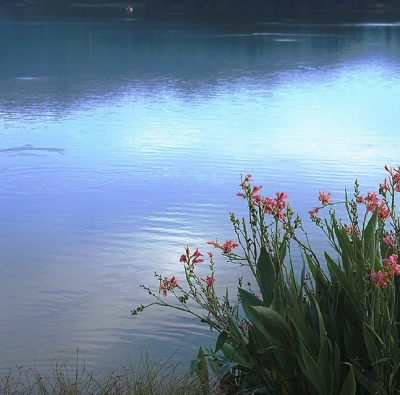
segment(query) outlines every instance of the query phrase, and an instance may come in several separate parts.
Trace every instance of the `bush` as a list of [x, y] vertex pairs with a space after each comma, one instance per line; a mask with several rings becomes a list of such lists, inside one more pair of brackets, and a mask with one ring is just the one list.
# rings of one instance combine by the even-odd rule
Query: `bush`
[[[199, 277], [196, 273], [196, 266], [205, 260], [198, 248], [193, 252], [187, 247], [180, 259], [183, 265], [186, 285], [182, 286], [176, 277], [164, 277], [155, 272], [160, 287], [156, 293], [142, 285], [156, 299], [148, 306], [141, 306], [132, 311], [133, 316], [153, 304], [175, 308], [194, 315], [219, 333], [214, 350], [200, 347], [197, 358], [192, 362], [192, 370], [202, 374], [204, 389], [211, 383], [206, 373], [212, 372], [222, 394], [317, 394], [324, 395], [383, 394], [394, 395], [400, 392], [399, 302], [400, 266], [397, 262], [400, 242], [400, 218], [396, 213], [395, 194], [400, 191], [400, 167], [396, 169], [385, 166], [388, 176], [379, 187], [379, 192], [370, 192], [362, 196], [356, 180], [353, 197], [349, 198], [346, 191], [344, 201], [332, 202], [330, 193], [319, 192], [320, 205], [310, 211], [311, 219], [324, 233], [332, 252], [325, 252], [322, 260], [313, 250], [299, 216], [294, 213], [287, 201], [288, 195], [279, 191], [275, 197], [262, 197], [259, 192], [262, 187], [251, 184], [251, 174], [242, 179], [240, 196], [247, 202], [248, 218], [239, 219], [230, 214], [237, 241], [208, 242], [232, 262], [248, 267], [256, 288], [240, 279], [233, 303], [227, 290], [224, 296], [218, 296], [214, 287], [215, 275], [213, 252], [209, 252], [209, 276]], [[302, 262], [293, 263], [295, 249], [301, 250]], [[337, 207], [345, 209], [346, 219], [339, 218]], [[193, 302], [202, 308], [203, 315], [192, 309]], [[329, 210], [325, 219], [319, 216], [322, 209]], [[175, 297], [175, 303], [167, 302], [168, 293]], [[294, 267], [302, 266], [301, 274], [295, 275]]]

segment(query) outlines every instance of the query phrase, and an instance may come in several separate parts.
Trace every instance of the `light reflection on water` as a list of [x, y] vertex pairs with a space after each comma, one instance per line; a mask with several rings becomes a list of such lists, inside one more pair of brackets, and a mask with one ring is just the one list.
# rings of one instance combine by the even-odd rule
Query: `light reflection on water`
[[[165, 309], [154, 309], [132, 319], [129, 310], [152, 300], [138, 284], [156, 284], [154, 270], [163, 274], [183, 276], [178, 259], [187, 244], [207, 252], [206, 240], [233, 238], [228, 212], [245, 213], [242, 203], [236, 196], [241, 174], [254, 173], [255, 184], [264, 184], [265, 195], [284, 190], [290, 193], [292, 206], [302, 214], [317, 204], [318, 189], [331, 190], [335, 200], [342, 200], [344, 187], [350, 187], [357, 176], [364, 191], [376, 187], [383, 177], [383, 165], [398, 165], [399, 36], [398, 23], [312, 24], [291, 22], [247, 25], [149, 24], [142, 21], [121, 25], [119, 21], [19, 21], [0, 20], [0, 30], [14, 31], [19, 47], [8, 36], [0, 52], [10, 54], [0, 64], [0, 195], [1, 203], [0, 254], [1, 348], [6, 364], [36, 364], [40, 367], [59, 352], [73, 353], [77, 346], [89, 364], [96, 366], [127, 363], [127, 351], [134, 355], [141, 346], [167, 355], [182, 346], [181, 354], [191, 357], [200, 342], [209, 343], [212, 335], [195, 321]], [[227, 282], [234, 287], [243, 270], [218, 259], [217, 286], [222, 290]], [[319, 251], [324, 248], [319, 233], [306, 223]]]

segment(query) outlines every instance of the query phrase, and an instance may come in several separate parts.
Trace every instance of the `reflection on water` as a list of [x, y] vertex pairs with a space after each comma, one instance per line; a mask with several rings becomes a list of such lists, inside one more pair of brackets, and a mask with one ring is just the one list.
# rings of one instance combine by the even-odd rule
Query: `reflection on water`
[[[229, 223], [229, 211], [244, 213], [242, 202], [236, 196], [241, 174], [253, 173], [256, 184], [264, 184], [265, 195], [286, 190], [295, 209], [304, 214], [317, 203], [318, 189], [331, 190], [335, 200], [342, 199], [344, 186], [350, 187], [357, 176], [364, 190], [375, 188], [383, 176], [383, 164], [397, 165], [399, 148], [399, 22], [392, 19], [334, 23], [308, 23], [296, 20], [261, 23], [192, 23], [177, 20], [152, 22], [127, 18], [27, 18], [10, 15], [0, 20], [0, 68], [0, 268], [1, 350], [6, 366], [13, 363], [43, 366], [59, 352], [73, 353], [77, 346], [89, 364], [96, 367], [127, 363], [127, 351], [134, 355], [142, 345], [166, 355], [181, 347], [180, 355], [192, 356], [200, 342], [208, 343], [213, 335], [195, 321], [165, 309], [153, 309], [133, 319], [129, 310], [151, 300], [138, 286], [144, 283], [157, 287], [154, 270], [166, 275], [183, 276], [178, 260], [186, 244], [207, 251], [206, 240], [232, 238], [233, 234]], [[219, 260], [216, 285], [222, 290], [227, 282], [234, 286], [243, 269]], [[317, 249], [324, 248], [319, 233], [306, 223]]]

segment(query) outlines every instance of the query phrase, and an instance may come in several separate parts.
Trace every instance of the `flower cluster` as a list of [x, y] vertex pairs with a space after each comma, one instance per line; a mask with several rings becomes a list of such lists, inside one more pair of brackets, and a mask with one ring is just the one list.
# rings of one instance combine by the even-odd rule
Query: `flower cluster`
[[219, 248], [221, 249], [223, 253], [231, 253], [233, 249], [239, 246], [239, 244], [238, 243], [231, 240], [226, 240], [223, 244], [219, 244], [216, 239], [215, 241], [209, 241], [206, 243], [215, 247], [215, 248]]
[[377, 287], [386, 288], [391, 275], [392, 276], [400, 274], [400, 266], [397, 262], [398, 258], [398, 255], [392, 253], [387, 259], [383, 259], [383, 263], [386, 264], [381, 268], [383, 269], [376, 272], [372, 269], [371, 277], [376, 283]]
[[326, 194], [322, 191], [320, 189], [318, 199], [324, 206], [328, 204], [332, 204], [331, 199], [330, 201], [331, 193], [332, 192], [329, 192]]
[[204, 259], [201, 258], [203, 255], [199, 250], [197, 247], [195, 251], [191, 256], [189, 247], [187, 246], [185, 250], [186, 253], [181, 255], [180, 259], [180, 263], [181, 262], [193, 265], [204, 262]]
[[212, 286], [215, 281], [215, 280], [212, 276], [206, 275], [208, 276], [204, 279], [205, 278], [200, 278], [200, 280], [205, 282], [206, 283], [208, 287], [212, 287]]
[[250, 196], [251, 199], [256, 206], [263, 208], [265, 213], [273, 215], [277, 219], [284, 220], [286, 216], [283, 211], [286, 207], [286, 199], [290, 196], [284, 192], [276, 192], [276, 199], [268, 196], [264, 198], [259, 193], [259, 191], [262, 187], [262, 185], [258, 186], [251, 186], [250, 182], [252, 175], [248, 174], [240, 185], [245, 193], [239, 192], [236, 195], [245, 199], [246, 199]]
[[356, 198], [357, 203], [364, 204], [365, 204], [367, 211], [373, 213], [378, 209], [378, 214], [379, 218], [384, 219], [389, 218], [390, 216], [390, 211], [388, 208], [384, 199], [378, 197], [376, 192], [368, 192], [366, 196], [361, 196], [361, 195]]
[[[390, 174], [391, 178], [390, 177], [390, 182], [396, 192], [400, 192], [400, 166], [396, 169], [392, 168], [389, 168], [386, 164], [385, 166], [385, 170]], [[389, 191], [390, 187], [386, 178], [385, 177], [383, 184], [380, 185], [383, 190], [385, 191]]]
[[161, 290], [164, 297], [168, 296], [167, 295], [167, 291], [172, 291], [174, 288], [179, 286], [177, 278], [173, 276], [174, 277], [168, 278], [169, 277], [164, 277], [160, 284], [160, 290]]

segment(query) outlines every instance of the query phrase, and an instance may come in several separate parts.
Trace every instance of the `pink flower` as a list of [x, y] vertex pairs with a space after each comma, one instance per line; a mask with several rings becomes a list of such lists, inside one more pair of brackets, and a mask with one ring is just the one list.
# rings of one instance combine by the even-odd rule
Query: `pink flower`
[[314, 215], [318, 213], [321, 208], [322, 207], [317, 207], [309, 211], [310, 216], [311, 215]]
[[224, 242], [224, 243], [221, 247], [223, 253], [228, 253], [232, 252], [232, 249], [237, 247], [240, 245], [234, 241], [228, 240]]
[[165, 278], [161, 281], [160, 288], [162, 291], [164, 297], [168, 296], [167, 295], [167, 291], [172, 291], [174, 288], [179, 286], [177, 278], [173, 276], [170, 280], [168, 277], [163, 277]]
[[323, 191], [319, 191], [319, 195], [318, 200], [322, 202], [323, 205], [330, 204], [331, 204], [331, 199], [330, 201], [331, 193], [332, 192], [328, 192], [326, 195]]
[[211, 241], [207, 241], [207, 244], [214, 246], [215, 248], [219, 248], [222, 246], [216, 241], [218, 240], [213, 241], [212, 239]]
[[[347, 225], [346, 223], [344, 226], [344, 228], [346, 233], [350, 235], [353, 233], [354, 227], [352, 224]], [[358, 229], [357, 228], [355, 232], [358, 237], [360, 234], [360, 230]]]
[[395, 170], [396, 172], [396, 174], [394, 174], [392, 180], [393, 180], [393, 184], [396, 192], [400, 192], [400, 168], [399, 170]]
[[393, 186], [396, 192], [400, 192], [400, 167], [397, 168], [399, 169], [389, 168], [386, 164], [385, 166], [385, 170], [391, 175]]
[[389, 186], [387, 182], [387, 178], [385, 178], [383, 183], [380, 184], [380, 187], [383, 189], [381, 190], [388, 191], [390, 190]]
[[209, 258], [211, 258], [212, 259], [214, 255], [210, 250], [207, 254], [208, 254]]
[[393, 236], [392, 238], [390, 235], [386, 235], [388, 236], [385, 236], [382, 240], [389, 248], [394, 246], [393, 242], [394, 242]]
[[186, 263], [187, 261], [187, 255], [183, 254], [182, 254], [179, 261], [182, 262]]
[[383, 202], [379, 205], [378, 210], [378, 215], [380, 219], [386, 219], [390, 217], [391, 215], [390, 211], [384, 202]]
[[290, 196], [286, 193], [282, 192], [276, 192], [276, 199], [270, 197], [266, 197], [263, 201], [264, 208], [264, 212], [267, 214], [272, 214], [275, 218], [284, 219], [285, 217], [285, 213], [284, 215], [283, 211], [286, 206], [286, 201], [284, 200]]
[[398, 256], [399, 255], [393, 254], [386, 259], [383, 259], [383, 263], [387, 264], [385, 269], [393, 275], [400, 274], [400, 265], [397, 264]]
[[358, 204], [364, 203], [364, 198], [361, 196], [357, 196], [356, 200]]
[[381, 270], [376, 273], [374, 272], [376, 271], [372, 270], [371, 277], [375, 282], [378, 288], [379, 287], [386, 288], [387, 286], [388, 277], [388, 273], [383, 273]]
[[365, 202], [367, 207], [367, 211], [374, 213], [378, 207], [379, 203], [383, 200], [379, 198], [378, 199], [376, 192], [368, 192], [366, 197], [364, 199]]
[[261, 299], [260, 295], [257, 293], [253, 293], [253, 294], [256, 298]]
[[198, 250], [200, 249], [196, 248], [196, 249], [192, 256], [193, 258], [191, 262], [192, 264], [196, 264], [199, 263], [204, 262], [204, 259], [199, 258], [204, 255]]
[[250, 180], [252, 176], [252, 174], [247, 174], [244, 181], [245, 182], [251, 181]]
[[239, 185], [243, 188], [247, 182], [248, 183], [251, 179], [252, 175], [251, 174], [247, 174], [245, 178], [241, 184]]
[[206, 282], [206, 283], [208, 287], [212, 287], [212, 286], [215, 281], [215, 279], [211, 276], [207, 275], [206, 279], [202, 278], [199, 279], [203, 281], [205, 282]]

